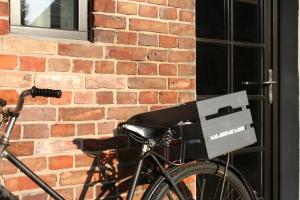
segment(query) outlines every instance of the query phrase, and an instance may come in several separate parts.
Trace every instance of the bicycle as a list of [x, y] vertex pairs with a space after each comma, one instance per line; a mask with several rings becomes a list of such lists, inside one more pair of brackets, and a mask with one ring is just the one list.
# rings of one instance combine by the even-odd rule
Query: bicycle
[[[257, 200], [256, 196], [251, 187], [239, 171], [229, 164], [229, 155], [228, 153], [226, 162], [217, 159], [205, 160], [193, 160], [190, 162], [171, 162], [154, 150], [158, 147], [169, 147], [170, 143], [180, 139], [175, 135], [173, 130], [168, 127], [137, 123], [128, 121], [118, 125], [118, 129], [124, 132], [131, 138], [141, 144], [141, 149], [132, 183], [127, 196], [127, 200], [133, 200], [139, 177], [143, 174], [143, 167], [146, 159], [150, 158], [150, 162], [153, 167], [151, 173], [147, 175], [155, 174], [155, 179], [150, 185], [144, 193], [142, 199], [156, 200], [165, 199], [175, 199], [186, 200], [191, 199], [210, 200], [214, 199], [227, 200]], [[47, 193], [56, 200], [61, 200], [65, 199], [27, 167], [10, 152], [6, 149], [9, 144], [10, 135], [23, 107], [25, 97], [30, 95], [33, 97], [39, 96], [60, 98], [62, 94], [61, 90], [39, 89], [34, 86], [30, 89], [24, 91], [20, 94], [18, 102], [15, 108], [6, 108], [6, 101], [0, 98], [0, 114], [2, 117], [0, 128], [7, 123], [6, 130], [2, 135], [0, 141], [0, 152], [1, 158], [5, 158], [15, 166]], [[19, 198], [13, 194], [1, 184], [0, 189], [0, 200], [15, 200]]]

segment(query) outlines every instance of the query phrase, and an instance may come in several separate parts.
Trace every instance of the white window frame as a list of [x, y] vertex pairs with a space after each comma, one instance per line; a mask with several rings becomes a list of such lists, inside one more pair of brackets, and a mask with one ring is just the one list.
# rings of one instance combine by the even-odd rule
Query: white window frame
[[78, 0], [78, 30], [74, 31], [70, 30], [65, 30], [45, 28], [32, 27], [22, 26], [21, 21], [21, 1], [19, 0], [10, 0], [10, 32], [14, 34], [28, 35], [33, 36], [37, 36], [53, 38], [69, 39], [80, 40], [88, 40], [88, 0]]

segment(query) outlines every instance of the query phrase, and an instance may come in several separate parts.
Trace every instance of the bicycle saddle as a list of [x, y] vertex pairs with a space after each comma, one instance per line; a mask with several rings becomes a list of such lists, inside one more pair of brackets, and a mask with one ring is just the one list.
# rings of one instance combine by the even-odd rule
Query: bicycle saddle
[[133, 123], [129, 122], [127, 122], [119, 124], [119, 127], [136, 135], [145, 139], [154, 139], [164, 134], [168, 129], [167, 127], [154, 125], [144, 124]]

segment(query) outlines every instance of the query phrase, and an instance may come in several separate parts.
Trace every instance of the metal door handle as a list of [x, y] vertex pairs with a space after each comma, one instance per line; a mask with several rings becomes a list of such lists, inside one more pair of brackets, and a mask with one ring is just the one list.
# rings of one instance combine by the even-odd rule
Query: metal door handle
[[273, 80], [273, 72], [271, 68], [269, 71], [268, 78], [269, 80], [268, 81], [258, 82], [247, 82], [249, 81], [242, 82], [242, 85], [249, 86], [255, 86], [268, 87], [268, 100], [269, 104], [272, 104], [273, 102], [273, 84], [275, 84], [278, 82], [274, 81]]

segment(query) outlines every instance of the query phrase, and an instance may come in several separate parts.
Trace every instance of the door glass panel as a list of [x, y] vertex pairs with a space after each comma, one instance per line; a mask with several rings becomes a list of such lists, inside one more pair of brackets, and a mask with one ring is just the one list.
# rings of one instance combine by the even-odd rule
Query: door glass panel
[[234, 154], [233, 157], [233, 163], [236, 168], [244, 175], [246, 179], [257, 193], [259, 197], [262, 195], [263, 188], [262, 179], [262, 171], [263, 167], [262, 160], [262, 152], [251, 152], [253, 153], [248, 153]]
[[228, 24], [227, 9], [227, 0], [198, 0], [196, 1], [197, 11], [196, 19], [197, 23], [197, 37], [201, 37], [213, 39], [227, 39], [228, 36], [227, 31]]
[[78, 1], [74, 0], [21, 0], [21, 7], [22, 25], [27, 26], [47, 28], [54, 28], [70, 30], [77, 30], [77, 14], [78, 14], [76, 10]]
[[262, 82], [262, 66], [261, 62], [262, 56], [261, 57], [262, 52], [261, 48], [243, 47], [234, 47], [234, 67], [233, 65], [234, 71], [234, 91], [238, 91], [245, 90], [246, 88], [248, 96], [249, 95], [261, 95], [262, 93], [261, 87], [258, 85], [246, 86], [242, 83], [245, 82]]
[[209, 44], [197, 43], [197, 93], [203, 95], [219, 95], [228, 93], [228, 49], [227, 45], [219, 45]]
[[260, 5], [261, 1], [259, 0], [235, 0], [234, 3], [234, 41], [249, 42], [260, 43], [261, 41], [261, 25], [262, 21], [261, 16]]

